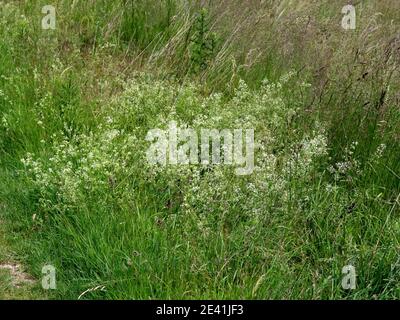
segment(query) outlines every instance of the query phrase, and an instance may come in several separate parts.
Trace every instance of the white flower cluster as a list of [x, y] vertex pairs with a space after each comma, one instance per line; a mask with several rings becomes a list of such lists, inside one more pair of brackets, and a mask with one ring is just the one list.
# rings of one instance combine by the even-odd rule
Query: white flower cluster
[[350, 147], [346, 147], [342, 156], [342, 160], [329, 167], [328, 170], [334, 177], [335, 181], [346, 181], [351, 182], [353, 179], [361, 174], [360, 162], [355, 158], [354, 153], [358, 145], [358, 141], [355, 141], [350, 144]]

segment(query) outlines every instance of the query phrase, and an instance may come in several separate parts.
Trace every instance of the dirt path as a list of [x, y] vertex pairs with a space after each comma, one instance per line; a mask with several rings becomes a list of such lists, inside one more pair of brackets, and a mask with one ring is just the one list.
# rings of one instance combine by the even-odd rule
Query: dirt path
[[0, 300], [9, 299], [38, 299], [42, 298], [37, 289], [37, 282], [27, 273], [22, 265], [16, 261], [15, 255], [7, 242], [4, 223], [0, 219]]

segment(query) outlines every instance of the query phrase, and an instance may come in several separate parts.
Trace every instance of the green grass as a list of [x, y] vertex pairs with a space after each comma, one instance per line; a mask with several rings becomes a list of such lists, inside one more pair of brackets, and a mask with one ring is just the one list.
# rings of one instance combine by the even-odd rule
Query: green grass
[[[18, 261], [36, 281], [35, 286], [13, 287], [9, 273], [0, 273], [0, 298], [13, 299], [59, 298], [64, 299], [261, 299], [400, 299], [400, 220], [400, 136], [398, 39], [395, 33], [400, 21], [388, 8], [399, 5], [394, 1], [370, 1], [359, 7], [358, 29], [350, 33], [340, 29], [341, 7], [324, 0], [316, 4], [301, 0], [295, 4], [273, 1], [250, 6], [244, 1], [207, 4], [204, 12], [196, 1], [73, 1], [54, 1], [57, 11], [57, 28], [53, 31], [40, 29], [42, 0], [24, 2], [12, 1], [0, 8], [0, 221], [0, 262]], [[150, 144], [145, 140], [148, 130], [166, 127], [170, 120], [192, 128], [254, 128], [259, 149], [255, 152], [257, 169], [251, 176], [238, 176], [227, 166], [170, 166], [160, 171], [146, 163], [145, 153]], [[49, 264], [56, 267], [57, 290], [46, 291], [40, 288], [42, 266]], [[349, 264], [356, 267], [357, 289], [342, 290], [342, 268]], [[207, 21], [206, 25], [199, 24], [200, 11]], [[371, 30], [371, 22], [380, 27]]]

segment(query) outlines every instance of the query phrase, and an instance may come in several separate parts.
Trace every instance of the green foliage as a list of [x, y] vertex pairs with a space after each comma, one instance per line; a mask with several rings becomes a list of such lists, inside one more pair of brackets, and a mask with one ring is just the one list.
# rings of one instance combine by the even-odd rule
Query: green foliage
[[[46, 293], [37, 287], [13, 291], [9, 274], [1, 274], [0, 296], [70, 298], [95, 299], [201, 298], [234, 299], [398, 299], [400, 275], [398, 267], [400, 239], [399, 200], [400, 185], [399, 102], [399, 63], [393, 23], [383, 18], [374, 21], [380, 26], [371, 32], [367, 17], [378, 9], [393, 18], [390, 0], [367, 4], [360, 11], [360, 32], [342, 33], [328, 21], [337, 8], [326, 0], [313, 5], [308, 1], [268, 3], [248, 8], [248, 1], [224, 1], [201, 8], [198, 4], [185, 1], [57, 1], [57, 29], [49, 33], [40, 29], [41, 1], [10, 1], [0, 8], [0, 218], [0, 263], [8, 262], [10, 251], [35, 279], [40, 279], [43, 264], [53, 264], [57, 269], [57, 291]], [[165, 129], [170, 121], [176, 121], [180, 129], [191, 128], [198, 132], [203, 128], [255, 128], [255, 173], [246, 177], [235, 176], [234, 167], [221, 165], [151, 166], [146, 160], [146, 133], [153, 128]], [[349, 264], [356, 266], [357, 289], [349, 291], [341, 289], [342, 267]]]
[[193, 27], [193, 34], [191, 38], [189, 47], [190, 53], [190, 68], [191, 72], [198, 73], [207, 69], [210, 59], [212, 59], [215, 54], [217, 39], [216, 33], [211, 33], [209, 29], [210, 20], [208, 12], [204, 7], [200, 12], [196, 15], [195, 20]]

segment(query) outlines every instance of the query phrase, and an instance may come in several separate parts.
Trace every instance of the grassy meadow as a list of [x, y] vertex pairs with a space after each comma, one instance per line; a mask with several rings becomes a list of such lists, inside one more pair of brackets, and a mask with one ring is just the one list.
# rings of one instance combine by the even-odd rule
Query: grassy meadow
[[[0, 1], [0, 298], [13, 299], [394, 299], [400, 299], [400, 1], [396, 0], [353, 1], [356, 11], [356, 29], [342, 29], [342, 7], [352, 1], [304, 0], [231, 0], [209, 1], [177, 0], [4, 0]], [[255, 129], [254, 172], [238, 176], [230, 165], [182, 165], [152, 166], [146, 159], [148, 130], [167, 127], [173, 121], [181, 128]], [[17, 288], [3, 266], [15, 262], [32, 281]], [[41, 287], [42, 266], [55, 266], [57, 289], [45, 290]], [[42, 29], [42, 7], [51, 4], [56, 8], [56, 29]], [[342, 286], [342, 267], [353, 265], [356, 273], [356, 288], [346, 291]]]

